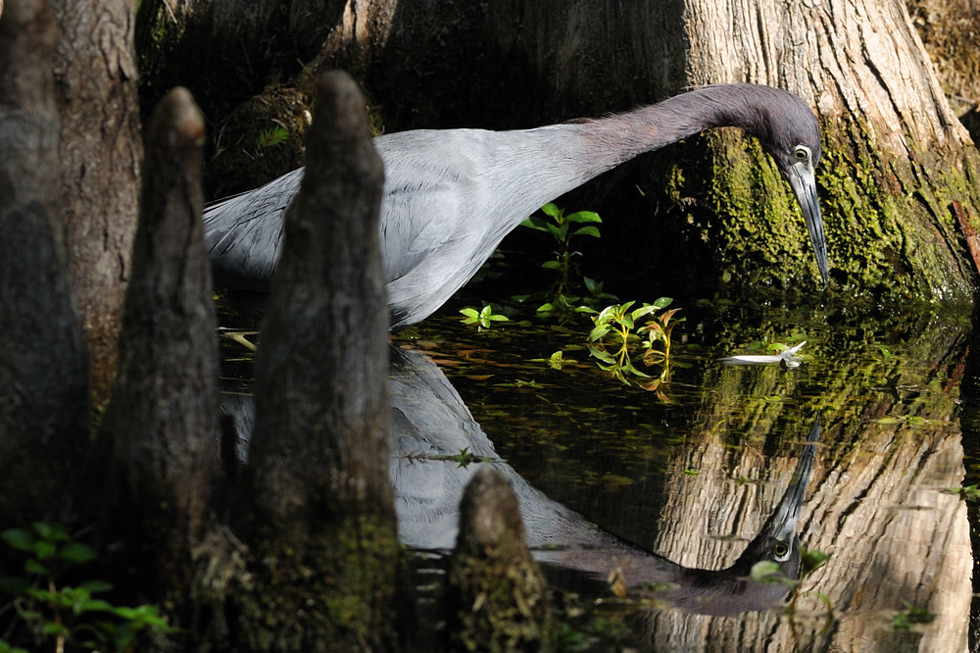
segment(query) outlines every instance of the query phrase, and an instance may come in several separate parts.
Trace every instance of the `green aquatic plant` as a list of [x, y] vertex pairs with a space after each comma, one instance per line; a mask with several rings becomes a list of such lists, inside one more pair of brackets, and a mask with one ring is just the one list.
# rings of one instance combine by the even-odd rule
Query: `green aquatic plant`
[[[165, 634], [179, 632], [177, 628], [170, 626], [154, 605], [131, 607], [116, 606], [97, 596], [113, 589], [110, 583], [94, 579], [71, 585], [60, 583], [63, 576], [70, 571], [77, 575], [77, 568], [95, 560], [98, 554], [92, 547], [71, 538], [63, 525], [36, 521], [30, 529], [9, 529], [0, 534], [0, 538], [11, 550], [5, 556], [10, 559], [23, 558], [23, 576], [0, 578], [0, 592], [5, 598], [0, 614], [10, 614], [3, 636], [32, 640], [35, 646], [47, 646], [49, 641], [52, 650], [81, 649], [92, 651], [134, 651], [149, 631]], [[20, 653], [25, 650], [0, 639], [0, 652]]]
[[493, 322], [507, 321], [508, 319], [505, 315], [494, 313], [493, 305], [485, 303], [482, 309], [478, 310], [472, 307], [468, 307], [464, 308], [459, 311], [465, 318], [461, 321], [467, 325], [478, 325], [479, 330], [490, 329]]
[[581, 282], [586, 286], [584, 295], [572, 288], [579, 283], [573, 274], [576, 259], [581, 257], [581, 252], [575, 249], [575, 242], [582, 236], [600, 238], [599, 225], [602, 221], [597, 213], [590, 211], [580, 211], [568, 214], [552, 202], [542, 207], [542, 215], [532, 215], [521, 224], [528, 228], [548, 233], [554, 238], [556, 246], [551, 258], [542, 263], [542, 267], [556, 272], [557, 278], [549, 292], [520, 295], [513, 297], [522, 303], [533, 300], [544, 300], [535, 311], [538, 315], [544, 317], [558, 316], [566, 320], [579, 310], [579, 303], [594, 307], [603, 301], [616, 301], [616, 296], [603, 292], [603, 282], [584, 276]]
[[[657, 392], [662, 399], [668, 399], [663, 389], [669, 381], [671, 358], [671, 335], [674, 327], [684, 319], [673, 319], [679, 309], [665, 310], [673, 299], [662, 296], [652, 304], [644, 304], [638, 308], [633, 308], [635, 301], [608, 306], [600, 311], [584, 308], [583, 312], [591, 313], [594, 326], [587, 338], [587, 346], [591, 355], [597, 359], [599, 367], [627, 385], [634, 381], [642, 388]], [[640, 370], [633, 362], [639, 358], [647, 368], [660, 366], [660, 372], [656, 377]]]

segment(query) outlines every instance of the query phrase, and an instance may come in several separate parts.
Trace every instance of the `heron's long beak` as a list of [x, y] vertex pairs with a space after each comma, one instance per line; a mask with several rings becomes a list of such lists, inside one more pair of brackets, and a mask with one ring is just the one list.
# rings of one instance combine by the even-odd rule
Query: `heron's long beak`
[[818, 266], [824, 285], [828, 284], [829, 274], [827, 250], [822, 218], [818, 201], [814, 170], [812, 162], [793, 162], [786, 176], [794, 192], [801, 207], [816, 257]]
[[802, 506], [816, 455], [816, 444], [820, 434], [820, 419], [819, 414], [812, 426], [804, 449], [800, 457], [792, 480], [770, 521], [771, 533], [775, 539], [789, 542], [797, 531], [799, 514]]

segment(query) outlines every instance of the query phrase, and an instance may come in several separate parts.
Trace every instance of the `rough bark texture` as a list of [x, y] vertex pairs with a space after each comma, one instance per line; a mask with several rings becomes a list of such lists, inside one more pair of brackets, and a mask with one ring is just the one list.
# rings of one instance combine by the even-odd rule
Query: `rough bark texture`
[[61, 234], [55, 227], [61, 206], [57, 177], [59, 120], [54, 101], [54, 82], [51, 71], [58, 34], [47, 0], [16, 0], [8, 5], [0, 23], [0, 153], [0, 248], [0, 321], [4, 326], [0, 354], [0, 531], [14, 525], [21, 527], [36, 519], [68, 520], [69, 512], [60, 488], [71, 479], [80, 449], [84, 446], [88, 417], [88, 373], [86, 353], [79, 319], [63, 269]]
[[906, 0], [906, 5], [913, 23], [934, 66], [935, 73], [953, 110], [970, 132], [975, 143], [980, 137], [980, 53], [975, 46], [980, 29], [980, 3], [975, 0]]
[[125, 0], [53, 0], [52, 4], [62, 35], [53, 69], [56, 81], [56, 101], [61, 118], [60, 163], [60, 192], [66, 200], [61, 220], [68, 257], [68, 270], [88, 342], [91, 365], [92, 389], [97, 410], [104, 404], [117, 364], [117, 345], [138, 211], [140, 170], [142, 154], [136, 83], [137, 72], [133, 46], [132, 3]]
[[460, 532], [450, 562], [446, 599], [451, 650], [472, 651], [546, 651], [552, 648], [555, 624], [547, 600], [547, 584], [540, 568], [527, 547], [518, 501], [506, 478], [491, 468], [484, 468], [477, 472], [467, 486], [460, 503]]
[[247, 538], [252, 549], [251, 585], [239, 599], [241, 644], [251, 650], [362, 650], [396, 647], [392, 621], [395, 611], [398, 546], [392, 494], [388, 480], [387, 323], [377, 224], [383, 179], [382, 165], [369, 140], [362, 95], [347, 74], [326, 74], [319, 85], [317, 111], [307, 150], [307, 172], [301, 191], [287, 215], [284, 250], [273, 286], [256, 361], [256, 426], [251, 444], [248, 492], [253, 508]]
[[211, 293], [210, 271], [203, 245], [201, 170], [204, 129], [203, 117], [186, 90], [177, 88], [164, 98], [147, 127], [147, 155], [140, 222], [135, 241], [133, 275], [127, 294], [119, 348], [120, 366], [100, 435], [104, 443], [91, 465], [107, 464], [106, 492], [98, 497], [109, 510], [104, 519], [114, 528], [109, 537], [126, 539], [134, 562], [150, 587], [153, 579], [172, 592], [183, 592], [188, 581], [192, 548], [201, 540], [209, 497], [209, 483], [217, 458], [218, 418], [218, 360], [215, 311]]

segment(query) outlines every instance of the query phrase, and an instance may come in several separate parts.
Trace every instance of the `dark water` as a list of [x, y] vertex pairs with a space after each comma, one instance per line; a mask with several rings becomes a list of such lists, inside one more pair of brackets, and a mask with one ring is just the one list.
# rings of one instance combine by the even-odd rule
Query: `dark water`
[[[618, 599], [596, 576], [561, 564], [548, 566], [561, 605], [568, 648], [672, 650], [962, 651], [970, 646], [973, 557], [970, 538], [977, 522], [969, 503], [951, 489], [978, 482], [978, 363], [968, 313], [941, 309], [756, 306], [675, 299], [687, 319], [674, 330], [671, 373], [662, 395], [617, 381], [598, 369], [583, 346], [588, 323], [560, 327], [554, 322], [500, 323], [485, 331], [461, 324], [455, 305], [392, 339], [402, 365], [393, 368], [392, 394], [396, 400], [393, 470], [404, 541], [419, 549], [417, 583], [426, 615], [434, 615], [441, 578], [439, 551], [453, 544], [455, 501], [476, 466], [421, 459], [419, 454], [470, 452], [500, 459], [533, 523], [528, 530], [533, 545], [597, 537], [585, 524], [600, 526], [603, 548], [613, 539], [651, 551], [655, 564], [719, 570], [733, 564], [775, 509], [791, 481], [812, 424], [819, 413], [823, 426], [797, 528], [803, 547], [829, 554], [829, 561], [802, 581], [790, 614], [787, 604], [730, 616], [711, 616], [647, 601]], [[796, 344], [805, 339], [801, 366], [728, 367], [717, 358], [755, 352], [761, 343]], [[546, 360], [560, 349], [566, 362], [558, 371]], [[622, 559], [622, 550], [610, 547], [609, 568]], [[229, 375], [247, 378], [244, 368], [231, 361]], [[243, 351], [239, 344], [225, 344], [230, 359]], [[438, 629], [438, 616], [425, 629]]]

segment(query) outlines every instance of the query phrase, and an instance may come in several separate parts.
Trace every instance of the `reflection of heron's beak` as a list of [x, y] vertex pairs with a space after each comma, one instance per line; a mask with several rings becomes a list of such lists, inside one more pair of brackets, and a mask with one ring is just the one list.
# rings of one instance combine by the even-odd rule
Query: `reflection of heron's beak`
[[808, 161], [792, 163], [786, 176], [800, 204], [816, 257], [819, 270], [824, 284], [828, 284], [829, 274], [827, 250], [822, 218], [818, 201], [814, 170], [812, 164]]
[[813, 424], [803, 451], [798, 461], [797, 467], [792, 480], [785, 493], [770, 523], [772, 536], [777, 540], [791, 542], [797, 531], [799, 514], [802, 506], [815, 459], [816, 445], [820, 432], [820, 420], [819, 415]]

